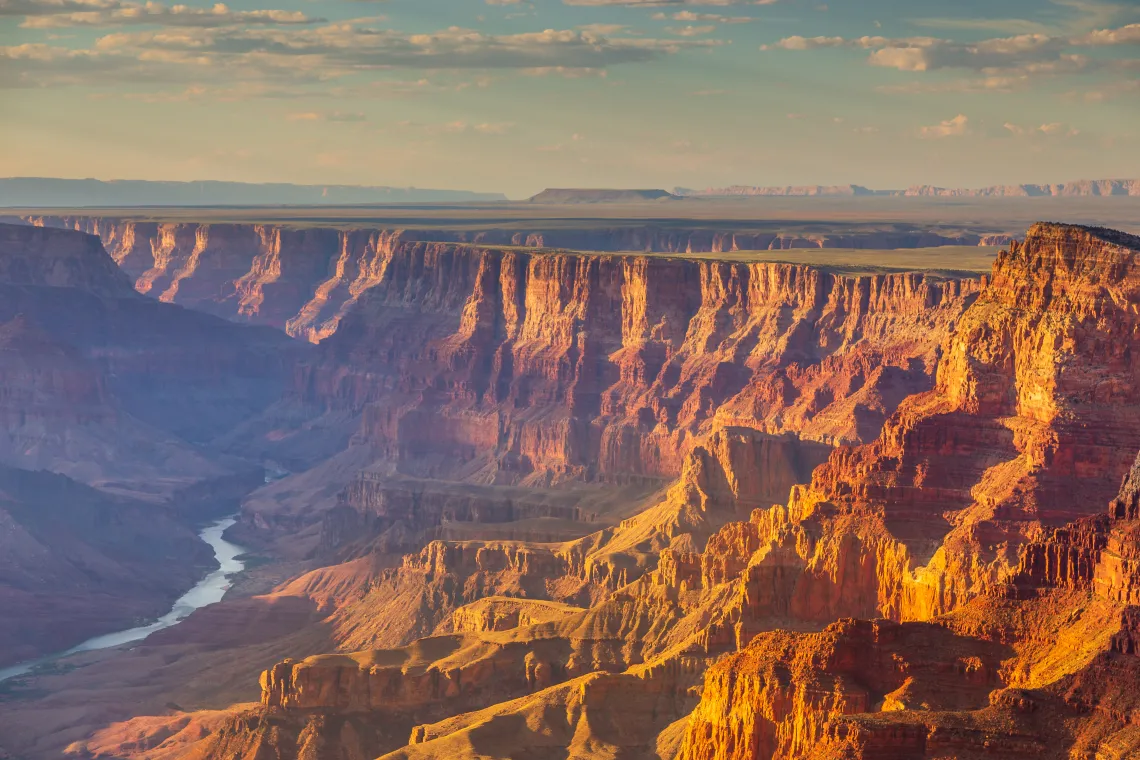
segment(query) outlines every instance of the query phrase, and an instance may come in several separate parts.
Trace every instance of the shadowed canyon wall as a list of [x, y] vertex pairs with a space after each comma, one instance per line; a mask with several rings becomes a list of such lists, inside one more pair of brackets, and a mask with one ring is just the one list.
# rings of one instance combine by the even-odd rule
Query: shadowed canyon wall
[[213, 562], [207, 546], [197, 539], [192, 525], [236, 509], [240, 497], [265, 481], [260, 462], [224, 455], [204, 444], [263, 410], [280, 396], [299, 345], [273, 329], [244, 326], [144, 297], [136, 292], [96, 237], [72, 231], [0, 224], [0, 525], [0, 607], [0, 664], [34, 658], [162, 614]]

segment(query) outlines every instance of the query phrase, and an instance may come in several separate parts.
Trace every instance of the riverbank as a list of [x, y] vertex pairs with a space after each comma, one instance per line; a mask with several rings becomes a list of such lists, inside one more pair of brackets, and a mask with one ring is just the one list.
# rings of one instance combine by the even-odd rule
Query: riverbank
[[234, 517], [227, 517], [205, 527], [198, 536], [211, 547], [219, 567], [205, 576], [202, 580], [177, 600], [167, 614], [148, 624], [94, 637], [67, 650], [6, 668], [0, 670], [0, 682], [26, 674], [74, 654], [112, 648], [144, 639], [153, 633], [176, 625], [199, 608], [221, 601], [231, 584], [232, 577], [244, 569], [244, 562], [240, 557], [245, 553], [245, 549], [226, 540], [223, 536], [226, 530], [237, 522]]

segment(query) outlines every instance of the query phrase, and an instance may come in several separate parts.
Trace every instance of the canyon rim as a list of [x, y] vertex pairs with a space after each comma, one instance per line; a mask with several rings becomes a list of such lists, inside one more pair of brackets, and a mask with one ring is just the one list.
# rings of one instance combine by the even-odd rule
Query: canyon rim
[[[780, 261], [787, 251], [704, 250], [686, 251], [596, 252], [469, 240], [424, 240], [398, 229], [331, 231], [282, 225], [204, 225], [28, 215], [4, 227], [5, 520], [12, 528], [4, 580], [6, 664], [45, 657], [36, 668], [3, 682], [0, 736], [12, 757], [142, 758], [633, 757], [639, 758], [1128, 757], [1136, 745], [1131, 722], [1136, 600], [1137, 370], [1140, 238], [1100, 227], [1037, 223], [979, 266], [947, 267], [948, 247], [883, 250], [814, 249], [815, 262]], [[157, 616], [211, 564], [192, 527], [231, 513], [246, 567], [223, 600], [131, 646], [51, 658], [84, 639]], [[927, 265], [907, 268], [835, 263], [854, 254], [869, 262], [903, 254]]]
[[1140, 3], [1135, 0], [864, 0], [831, 4], [795, 0], [0, 0], [0, 760], [1140, 760], [1140, 97]]

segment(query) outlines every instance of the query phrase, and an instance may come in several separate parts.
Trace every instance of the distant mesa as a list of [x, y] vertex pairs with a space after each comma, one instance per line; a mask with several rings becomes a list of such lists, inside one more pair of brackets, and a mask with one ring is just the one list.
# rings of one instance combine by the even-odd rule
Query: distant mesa
[[1140, 197], [1140, 180], [1119, 180], [1084, 180], [1066, 183], [1002, 185], [971, 189], [937, 187], [930, 185], [913, 186], [903, 190], [877, 190], [857, 185], [821, 186], [750, 186], [740, 185], [699, 190], [675, 187], [673, 195], [681, 197], [937, 197], [985, 198], [1004, 197], [1100, 197], [1110, 196]]
[[737, 185], [720, 188], [710, 188], [702, 190], [695, 190], [687, 188], [675, 188], [674, 195], [684, 197], [721, 197], [744, 196], [784, 197], [842, 197], [865, 196], [888, 196], [896, 194], [895, 191], [879, 191], [856, 185], [824, 186], [781, 186], [764, 187]]
[[1042, 184], [1003, 185], [971, 190], [966, 190], [925, 186], [912, 187], [898, 194], [910, 197], [1096, 197], [1113, 196], [1140, 197], [1140, 180], [1083, 180], [1069, 183]]
[[535, 203], [563, 204], [586, 203], [619, 203], [657, 201], [677, 198], [677, 196], [661, 189], [556, 189], [552, 188], [545, 190], [530, 198], [528, 202]]
[[269, 184], [210, 181], [175, 182], [135, 180], [112, 180], [15, 177], [0, 179], [0, 207], [17, 208], [79, 207], [232, 206], [273, 206], [278, 205], [323, 206], [446, 202], [486, 202], [507, 200], [505, 194], [495, 193], [374, 186]]

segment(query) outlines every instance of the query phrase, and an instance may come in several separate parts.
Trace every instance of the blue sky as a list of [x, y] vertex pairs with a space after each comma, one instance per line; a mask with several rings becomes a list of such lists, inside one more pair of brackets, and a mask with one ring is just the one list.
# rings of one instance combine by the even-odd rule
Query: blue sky
[[953, 186], [1140, 176], [1140, 3], [1093, 0], [790, 0], [677, 2], [632, 0], [235, 0], [227, 5], [146, 3], [133, 0], [0, 0], [0, 175], [376, 184], [502, 191], [519, 198], [547, 186], [706, 187], [733, 184], [861, 184], [885, 189], [923, 183]]

